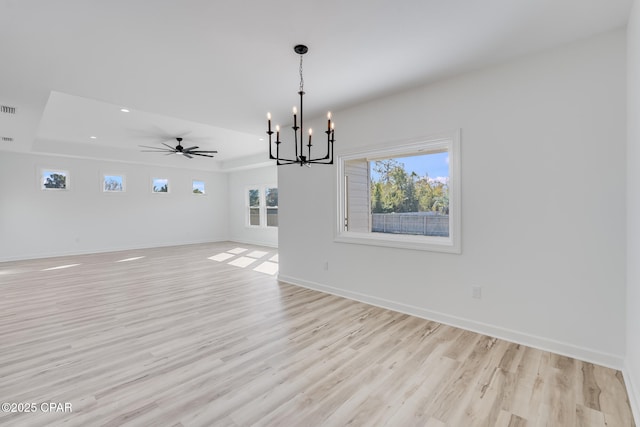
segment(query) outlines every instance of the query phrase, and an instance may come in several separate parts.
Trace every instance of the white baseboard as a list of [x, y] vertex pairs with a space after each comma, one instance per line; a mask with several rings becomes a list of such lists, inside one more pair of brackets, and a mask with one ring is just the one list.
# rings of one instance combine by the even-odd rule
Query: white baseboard
[[274, 248], [278, 248], [278, 244], [276, 243], [257, 240], [247, 239], [239, 239], [231, 238], [228, 240], [237, 243], [239, 243], [251, 245], [269, 247]]
[[640, 425], [640, 385], [634, 379], [639, 377], [633, 375], [630, 371], [628, 362], [627, 362], [622, 372], [623, 372], [624, 379], [631, 408], [635, 421], [635, 425]]
[[611, 368], [621, 370], [623, 366], [623, 357], [565, 343], [548, 338], [533, 335], [460, 317], [434, 311], [415, 306], [389, 300], [304, 280], [280, 274], [278, 280], [291, 284], [335, 295], [418, 317], [501, 339], [585, 361]]

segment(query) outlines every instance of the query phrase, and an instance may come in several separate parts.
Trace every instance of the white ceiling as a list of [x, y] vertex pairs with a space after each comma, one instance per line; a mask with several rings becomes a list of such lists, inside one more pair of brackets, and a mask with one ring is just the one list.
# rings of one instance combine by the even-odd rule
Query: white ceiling
[[[397, 91], [531, 52], [580, 39], [625, 25], [632, 0], [292, 0], [246, 0], [224, 1], [198, 0], [0, 0], [0, 104], [17, 107], [16, 116], [0, 115], [0, 136], [14, 137], [14, 142], [0, 142], [0, 150], [51, 152], [117, 159], [135, 158], [158, 164], [202, 165], [211, 159], [198, 159], [199, 163], [177, 156], [164, 157], [151, 152], [140, 157], [138, 144], [153, 145], [180, 135], [204, 149], [218, 149], [220, 162], [267, 152], [264, 137], [267, 110], [285, 122], [297, 101], [299, 57], [292, 52], [293, 45], [304, 42], [310, 49], [304, 60], [305, 114], [313, 115], [336, 110]], [[131, 114], [120, 113], [121, 106], [131, 109]]]

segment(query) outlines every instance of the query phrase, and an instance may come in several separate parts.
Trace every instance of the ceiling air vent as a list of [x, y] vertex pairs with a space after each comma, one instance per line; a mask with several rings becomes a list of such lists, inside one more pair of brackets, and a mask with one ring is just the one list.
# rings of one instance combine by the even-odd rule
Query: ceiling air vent
[[0, 111], [1, 113], [12, 114], [16, 114], [16, 108], [14, 107], [3, 105], [0, 106]]
[[11, 137], [7, 137], [3, 136], [2, 138], [1, 136], [1, 140], [5, 142], [12, 142], [14, 139]]

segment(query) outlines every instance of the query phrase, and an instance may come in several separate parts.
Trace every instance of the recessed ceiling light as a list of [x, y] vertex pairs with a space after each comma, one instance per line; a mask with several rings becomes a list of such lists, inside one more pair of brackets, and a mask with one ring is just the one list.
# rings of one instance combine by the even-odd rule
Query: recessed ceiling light
[[264, 138], [260, 137], [262, 138], [259, 138], [259, 141], [264, 141]]
[[90, 139], [97, 139], [97, 137], [95, 136], [90, 136]]
[[121, 108], [121, 110], [119, 111], [127, 113], [131, 111], [125, 108]]

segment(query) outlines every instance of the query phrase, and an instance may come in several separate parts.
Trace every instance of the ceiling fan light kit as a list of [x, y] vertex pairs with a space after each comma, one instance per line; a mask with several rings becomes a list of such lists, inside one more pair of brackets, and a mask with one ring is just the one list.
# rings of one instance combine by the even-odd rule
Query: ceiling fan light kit
[[198, 156], [214, 158], [212, 154], [217, 153], [217, 151], [207, 150], [198, 150], [199, 146], [195, 146], [184, 148], [181, 144], [183, 138], [179, 137], [175, 138], [178, 143], [175, 147], [173, 147], [163, 142], [162, 144], [167, 148], [147, 146], [139, 145], [143, 148], [148, 148], [148, 150], [140, 150], [143, 152], [154, 152], [165, 153], [166, 155], [175, 154], [177, 153], [191, 159], [194, 156]]
[[[295, 45], [294, 52], [300, 55], [300, 83], [299, 92], [300, 100], [299, 109], [293, 106], [293, 126], [294, 136], [295, 158], [285, 158], [280, 156], [279, 147], [282, 142], [280, 139], [280, 126], [276, 125], [275, 131], [272, 131], [271, 118], [271, 114], [267, 112], [268, 126], [267, 133], [269, 137], [269, 153], [270, 159], [275, 159], [277, 165], [298, 164], [301, 166], [315, 164], [333, 164], [333, 146], [335, 139], [335, 124], [332, 120], [331, 111], [327, 115], [327, 129], [324, 133], [327, 135], [326, 150], [326, 154], [321, 157], [312, 157], [311, 153], [313, 132], [311, 128], [308, 129], [308, 142], [305, 156], [304, 132], [303, 103], [304, 89], [303, 70], [302, 65], [303, 59], [303, 55], [308, 52], [308, 47], [304, 45]], [[272, 141], [272, 136], [275, 132], [276, 135], [275, 141]], [[300, 118], [300, 127], [298, 124], [298, 110]], [[275, 144], [275, 157], [273, 154], [273, 144]]]

